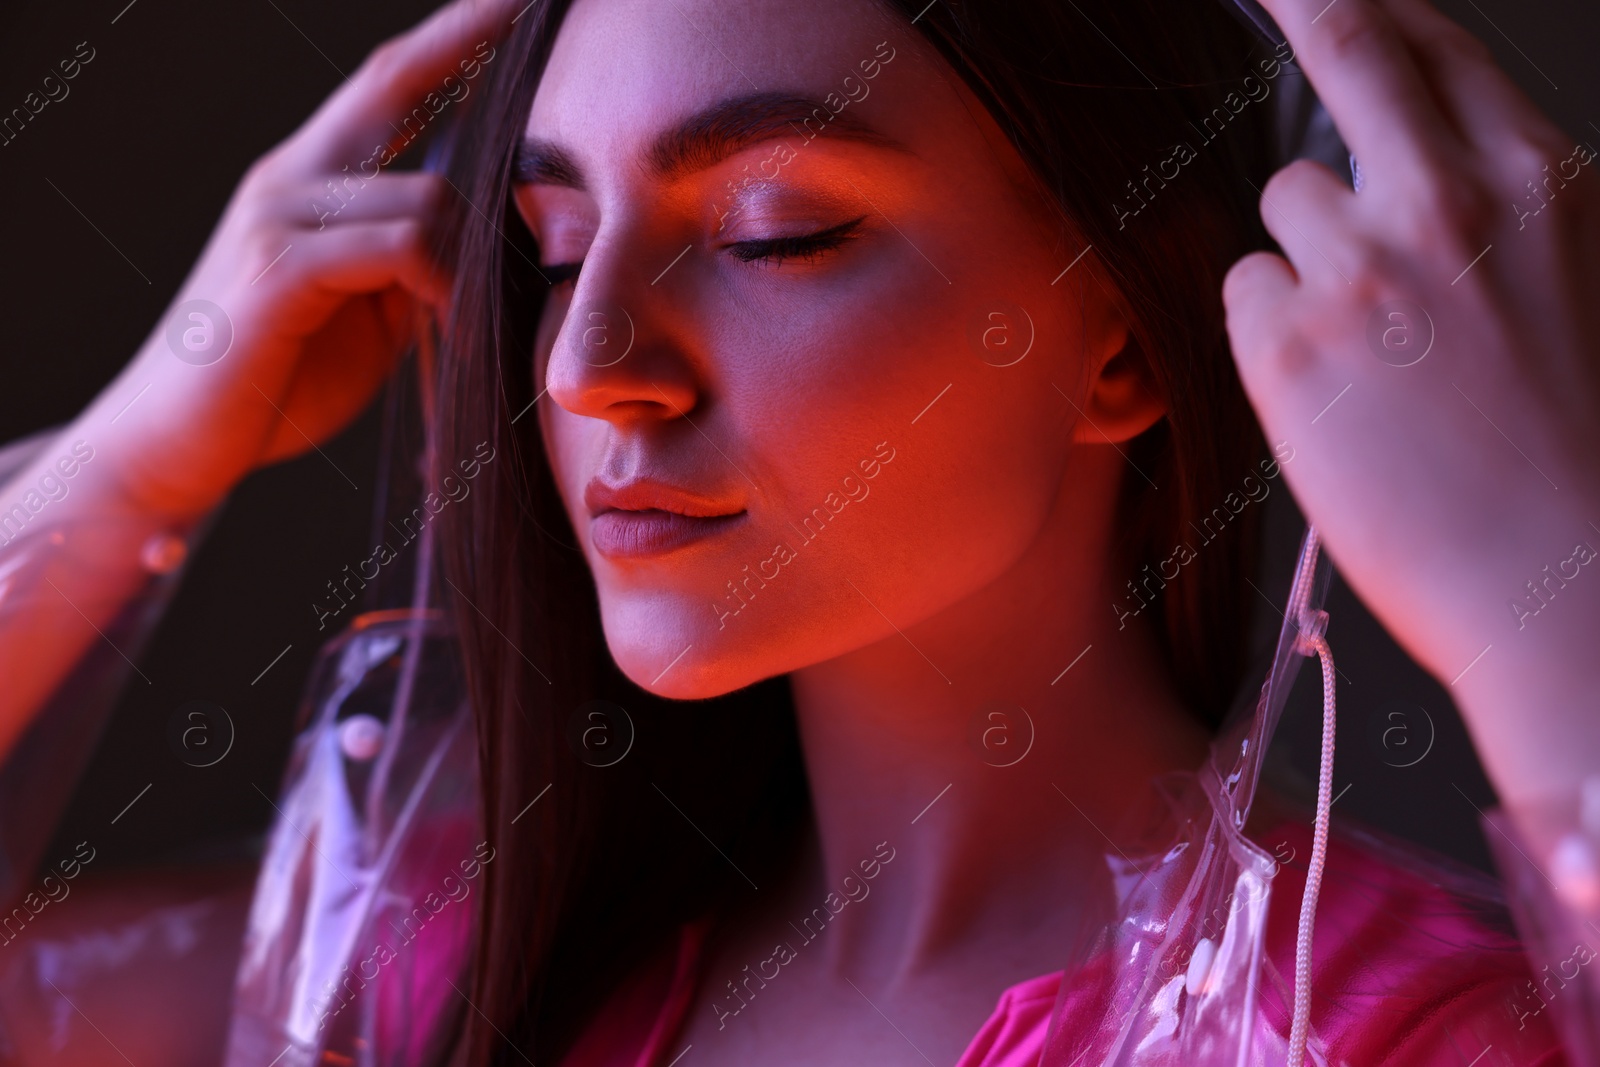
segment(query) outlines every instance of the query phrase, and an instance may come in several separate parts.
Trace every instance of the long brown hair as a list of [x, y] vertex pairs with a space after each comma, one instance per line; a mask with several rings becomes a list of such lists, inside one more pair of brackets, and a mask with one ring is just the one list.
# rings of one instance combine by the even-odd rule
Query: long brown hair
[[[533, 413], [532, 342], [546, 293], [533, 240], [510, 203], [510, 159], [569, 0], [544, 0], [521, 17], [458, 138], [451, 178], [465, 196], [451, 227], [456, 297], [441, 349], [437, 461], [447, 466], [488, 440], [496, 451], [469, 498], [440, 516], [444, 575], [452, 586], [470, 698], [478, 720], [486, 837], [497, 851], [480, 898], [480, 938], [464, 1035], [471, 1063], [558, 1063], [613, 985], [684, 920], [720, 906], [732, 892], [777, 870], [811, 808], [786, 676], [709, 701], [673, 702], [631, 684], [609, 658], [591, 576], [552, 480]], [[1169, 415], [1125, 448], [1132, 465], [1120, 505], [1128, 574], [1193, 539], [1187, 524], [1216, 509], [1266, 453], [1227, 350], [1220, 293], [1224, 272], [1244, 252], [1269, 246], [1254, 205], [1272, 160], [1270, 106], [1221, 107], [1249, 74], [1261, 82], [1267, 52], [1216, 3], [1017, 0], [975, 6], [953, 0], [878, 0], [925, 37], [982, 100], [1061, 209], [1072, 252], [1089, 246]], [[1173, 679], [1197, 715], [1215, 725], [1239, 684], [1243, 667], [1257, 509], [1249, 509], [1197, 554], [1152, 604]], [[629, 755], [606, 767], [570, 743], [574, 724], [597, 699], [623, 707], [607, 720]], [[1149, 179], [1180, 141], [1193, 150], [1175, 179]]]

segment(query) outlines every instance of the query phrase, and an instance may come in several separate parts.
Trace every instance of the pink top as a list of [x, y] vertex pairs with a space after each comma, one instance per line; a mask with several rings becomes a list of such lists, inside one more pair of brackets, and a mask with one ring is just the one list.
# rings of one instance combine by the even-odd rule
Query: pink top
[[[1545, 981], [1546, 997], [1536, 998], [1527, 956], [1502, 909], [1448, 889], [1444, 880], [1361, 842], [1340, 839], [1337, 830], [1330, 840], [1325, 879], [1318, 904], [1313, 947], [1315, 967], [1312, 1027], [1329, 1051], [1329, 1063], [1418, 1067], [1556, 1067], [1569, 1061], [1541, 1003], [1559, 991]], [[662, 951], [616, 991], [561, 1067], [668, 1067], [683, 1051], [678, 1039], [696, 989], [710, 917], [682, 925], [674, 953]], [[1287, 822], [1262, 839], [1287, 843], [1301, 860], [1283, 864], [1273, 882], [1257, 1024], [1287, 1036], [1292, 1009], [1296, 926], [1312, 832], [1305, 824]], [[1058, 970], [1007, 987], [955, 1067], [1037, 1067], [1066, 972]], [[1098, 1007], [1073, 980], [1063, 996], [1061, 1027], [1096, 1024]], [[1086, 978], [1096, 967], [1094, 963], [1074, 971], [1074, 979]]]

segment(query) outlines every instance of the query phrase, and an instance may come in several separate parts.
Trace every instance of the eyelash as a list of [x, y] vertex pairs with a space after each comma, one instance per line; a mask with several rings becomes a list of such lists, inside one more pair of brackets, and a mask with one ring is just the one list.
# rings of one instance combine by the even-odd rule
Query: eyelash
[[862, 216], [836, 226], [810, 234], [763, 240], [738, 242], [729, 246], [732, 255], [742, 262], [772, 261], [775, 265], [789, 258], [811, 259], [822, 253], [834, 250], [853, 238], [854, 232], [867, 216]]
[[[853, 231], [866, 219], [865, 215], [836, 226], [810, 234], [732, 243], [728, 247], [733, 258], [745, 263], [771, 262], [774, 266], [786, 259], [797, 258], [809, 261], [825, 253], [835, 250], [854, 237]], [[551, 265], [542, 268], [553, 288], [576, 279], [582, 265], [581, 261]]]

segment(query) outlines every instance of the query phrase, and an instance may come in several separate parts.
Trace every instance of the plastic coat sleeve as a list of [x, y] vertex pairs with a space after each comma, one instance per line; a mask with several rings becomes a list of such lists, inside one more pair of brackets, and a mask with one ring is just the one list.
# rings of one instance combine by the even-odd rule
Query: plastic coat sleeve
[[[180, 562], [209, 524], [210, 516], [188, 528], [168, 531], [179, 554], [149, 567], [139, 560], [115, 565], [141, 567], [142, 579], [101, 628], [102, 636], [87, 644], [77, 662], [35, 712], [16, 745], [0, 766], [0, 907], [7, 916], [28, 891], [53, 832], [83, 772], [136, 659], [170, 601], [183, 569]], [[32, 513], [3, 499], [0, 523], [9, 520], [0, 539], [0, 636], [26, 622], [44, 596], [60, 596], [45, 579], [51, 568], [69, 562], [74, 539], [84, 533], [88, 523], [54, 521], [48, 504]], [[0, 487], [57, 442], [62, 428], [56, 427], [0, 447]], [[96, 542], [107, 536], [106, 520], [97, 520], [93, 532]], [[128, 541], [136, 543], [139, 531], [129, 528]]]

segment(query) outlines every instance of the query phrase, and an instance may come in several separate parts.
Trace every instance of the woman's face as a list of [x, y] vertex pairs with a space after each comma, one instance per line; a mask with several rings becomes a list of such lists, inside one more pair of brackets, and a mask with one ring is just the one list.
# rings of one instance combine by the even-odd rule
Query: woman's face
[[1123, 345], [1126, 331], [1077, 257], [1082, 250], [1032, 187], [1023, 161], [973, 95], [904, 22], [861, 0], [578, 0], [562, 24], [518, 153], [516, 204], [539, 242], [542, 270], [556, 282], [533, 356], [540, 426], [556, 481], [595, 578], [608, 645], [618, 665], [637, 684], [669, 698], [711, 697], [869, 645], [954, 606], [1010, 568], [1036, 542], [1061, 493], [1086, 376]]

